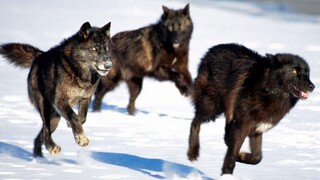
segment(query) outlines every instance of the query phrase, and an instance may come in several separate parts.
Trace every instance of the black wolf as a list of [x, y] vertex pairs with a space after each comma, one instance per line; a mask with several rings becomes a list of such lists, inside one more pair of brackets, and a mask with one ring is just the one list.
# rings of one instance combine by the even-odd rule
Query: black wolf
[[[51, 154], [58, 154], [61, 149], [53, 140], [51, 135], [56, 129], [61, 116], [65, 118], [72, 129], [76, 143], [81, 146], [86, 146], [89, 142], [82, 125], [86, 121], [86, 117], [91, 98], [98, 84], [100, 76], [106, 76], [112, 65], [110, 58], [109, 60], [110, 38], [110, 22], [101, 28], [91, 27], [90, 23], [86, 21], [75, 35], [65, 40], [59, 45], [45, 52], [27, 44], [11, 43], [0, 45], [0, 53], [15, 65], [26, 68], [31, 67], [28, 77], [28, 93], [31, 102], [39, 112], [43, 122], [43, 127], [34, 142], [34, 156], [43, 156], [41, 148], [42, 143]], [[79, 110], [77, 115], [72, 108], [75, 105], [79, 105]]]
[[105, 94], [115, 88], [122, 80], [126, 82], [129, 88], [130, 98], [128, 108], [128, 113], [132, 115], [135, 111], [135, 101], [142, 88], [143, 80], [144, 76], [149, 76], [161, 81], [168, 80], [173, 81], [182, 95], [190, 95], [192, 92], [192, 79], [188, 67], [188, 60], [189, 44], [193, 29], [193, 25], [189, 11], [189, 5], [186, 5], [183, 9], [173, 10], [163, 6], [163, 13], [160, 19], [157, 23], [136, 30], [121, 32], [111, 37], [114, 44], [111, 54], [111, 59], [113, 63], [113, 67], [108, 75], [102, 78], [95, 93], [95, 97], [93, 103], [93, 111], [100, 111], [102, 100]]
[[[194, 85], [194, 95], [195, 115], [190, 128], [188, 157], [191, 161], [196, 160], [199, 155], [199, 134], [201, 124], [205, 122], [214, 121], [220, 114], [224, 113], [226, 117], [225, 136], [225, 142], [228, 148], [222, 169], [222, 174], [232, 174], [235, 166], [236, 161], [249, 164], [258, 164], [262, 158], [261, 145], [262, 147], [262, 133], [275, 126], [295, 105], [299, 99], [307, 99], [310, 92], [312, 92], [315, 86], [309, 79], [309, 68], [305, 60], [296, 55], [288, 54], [279, 54], [262, 56], [255, 52], [243, 46], [235, 44], [224, 44], [212, 47], [202, 59], [198, 69], [198, 75], [195, 80]], [[251, 153], [239, 152], [242, 145], [246, 137], [248, 136]]]

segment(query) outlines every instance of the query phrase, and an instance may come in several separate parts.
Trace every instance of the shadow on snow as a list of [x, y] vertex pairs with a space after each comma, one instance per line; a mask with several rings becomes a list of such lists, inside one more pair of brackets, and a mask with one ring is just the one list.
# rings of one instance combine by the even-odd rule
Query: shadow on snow
[[0, 154], [8, 155], [12, 157], [17, 158], [21, 160], [28, 161], [30, 162], [34, 160], [38, 163], [43, 164], [49, 164], [60, 165], [60, 163], [58, 161], [70, 164], [78, 164], [78, 162], [74, 160], [70, 159], [67, 159], [49, 160], [45, 158], [40, 157], [34, 158], [32, 153], [22, 148], [15, 145], [10, 144], [2, 142], [0, 142]]
[[33, 154], [17, 146], [9, 144], [2, 142], [0, 142], [0, 154], [6, 154], [12, 157], [13, 157], [26, 161], [32, 161], [33, 159]]
[[[103, 102], [102, 103], [101, 110], [109, 110], [117, 112], [128, 115], [127, 108], [116, 106], [118, 105], [113, 105], [107, 104]], [[192, 120], [190, 118], [180, 117], [172, 116], [167, 114], [161, 113], [155, 113], [160, 117], [170, 117], [176, 119]], [[150, 114], [150, 112], [142, 110], [136, 109], [136, 113], [149, 114]], [[92, 108], [92, 103], [91, 105], [91, 110]]]
[[105, 163], [109, 164], [123, 167], [131, 169], [142, 173], [158, 179], [167, 179], [168, 177], [172, 177], [177, 176], [181, 178], [186, 178], [193, 175], [202, 179], [209, 180], [214, 180], [205, 176], [202, 172], [195, 168], [181, 164], [176, 163], [159, 159], [153, 159], [145, 158], [133, 155], [120, 153], [102, 152], [93, 151], [91, 155], [93, 159]]

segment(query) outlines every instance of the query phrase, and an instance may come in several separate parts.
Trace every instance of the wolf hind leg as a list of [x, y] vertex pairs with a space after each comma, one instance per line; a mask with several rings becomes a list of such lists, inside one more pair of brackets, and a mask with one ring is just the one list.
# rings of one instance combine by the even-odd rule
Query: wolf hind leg
[[243, 163], [250, 164], [254, 165], [260, 163], [260, 162], [262, 159], [262, 153], [261, 149], [262, 143], [262, 134], [258, 133], [259, 134], [256, 134], [249, 136], [249, 144], [251, 152], [251, 153], [244, 152], [240, 152], [238, 157], [237, 161]]
[[127, 107], [128, 112], [130, 115], [134, 115], [135, 111], [135, 103], [136, 99], [140, 93], [142, 88], [143, 80], [143, 78], [133, 78], [131, 79], [126, 81], [129, 89], [130, 96], [129, 103]]
[[[61, 116], [53, 109], [55, 108], [52, 108], [52, 112], [50, 120], [50, 138], [51, 136], [51, 135], [56, 129], [59, 123]], [[61, 147], [55, 144], [54, 145], [50, 147], [50, 149], [47, 148], [51, 154], [59, 154], [61, 150]], [[51, 137], [52, 143], [53, 141]]]
[[195, 116], [191, 124], [189, 138], [189, 146], [187, 154], [189, 160], [192, 161], [197, 160], [197, 159], [199, 155], [200, 144], [199, 135], [200, 131], [200, 127], [202, 123], [207, 122], [211, 119], [215, 118], [217, 114], [216, 110], [217, 110], [213, 102], [210, 97], [206, 96], [201, 96], [201, 98], [197, 99], [196, 97], [195, 102], [196, 111]]
[[35, 139], [34, 141], [33, 156], [36, 157], [43, 157], [42, 149], [43, 139], [43, 127], [42, 127], [39, 133]]
[[191, 124], [189, 138], [189, 146], [187, 154], [189, 160], [192, 161], [197, 160], [198, 156], [199, 156], [199, 152], [200, 146], [199, 139], [200, 127], [202, 122], [197, 118], [195, 117], [192, 122]]
[[[44, 128], [41, 128], [41, 129], [38, 135], [34, 141], [34, 146], [33, 153], [34, 157], [43, 157], [42, 150], [42, 148], [41, 147], [44, 142], [44, 136], [43, 132]], [[52, 134], [56, 129], [60, 120], [60, 116], [61, 117], [58, 113], [55, 112], [52, 116], [50, 122], [50, 134]], [[59, 146], [55, 145], [50, 147], [53, 147], [48, 151], [52, 154], [58, 154], [61, 150], [61, 148]]]
[[49, 101], [46, 100], [42, 97], [38, 97], [38, 98], [39, 105], [37, 106], [41, 116], [43, 122], [43, 126], [39, 133], [34, 142], [34, 156], [37, 157], [43, 157], [42, 151], [41, 148], [42, 144], [44, 144], [47, 150], [52, 154], [59, 154], [61, 150], [60, 146], [56, 145], [52, 138], [51, 134], [54, 132], [58, 125], [59, 119], [60, 121], [60, 116], [51, 105]]

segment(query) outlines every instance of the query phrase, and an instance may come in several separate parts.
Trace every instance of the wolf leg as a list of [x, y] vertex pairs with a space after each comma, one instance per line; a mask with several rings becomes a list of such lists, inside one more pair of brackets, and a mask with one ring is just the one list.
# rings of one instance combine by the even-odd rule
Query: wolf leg
[[101, 111], [101, 107], [103, 98], [106, 93], [114, 89], [118, 84], [120, 80], [120, 76], [116, 76], [112, 78], [110, 72], [107, 77], [101, 77], [97, 88], [94, 95], [93, 106], [93, 112], [97, 112]]
[[41, 147], [43, 143], [43, 127], [42, 127], [39, 133], [35, 139], [34, 141], [33, 156], [36, 157], [43, 157], [42, 151], [42, 147]]
[[237, 122], [233, 124], [231, 128], [229, 133], [229, 137], [227, 138], [225, 138], [229, 141], [227, 142], [228, 146], [227, 152], [225, 157], [222, 169], [222, 174], [232, 174], [235, 167], [236, 160], [237, 160], [240, 149], [245, 139], [248, 134], [248, 128], [243, 126], [245, 125], [244, 124], [238, 121]]
[[199, 156], [199, 152], [200, 146], [199, 139], [200, 127], [202, 122], [197, 118], [195, 117], [192, 122], [191, 124], [189, 138], [189, 148], [187, 154], [189, 160], [192, 161], [197, 160], [198, 156]]
[[142, 87], [143, 82], [143, 78], [133, 78], [131, 79], [126, 81], [128, 85], [130, 96], [129, 103], [127, 107], [128, 112], [130, 115], [134, 115], [135, 111], [135, 101], [139, 94], [140, 94]]
[[81, 124], [84, 124], [86, 121], [87, 114], [89, 106], [91, 101], [91, 97], [89, 98], [84, 98], [80, 100], [79, 105], [78, 115], [78, 119]]
[[62, 113], [61, 114], [68, 122], [72, 129], [75, 140], [76, 143], [81, 146], [87, 146], [89, 143], [89, 141], [85, 133], [83, 128], [77, 115], [73, 110], [72, 108], [65, 99], [67, 98], [60, 98], [57, 104], [58, 111]]
[[43, 121], [43, 127], [35, 140], [34, 151], [34, 156], [42, 156], [42, 153], [40, 153], [41, 149], [41, 145], [44, 143], [45, 146], [48, 151], [52, 154], [56, 154], [60, 153], [61, 149], [60, 146], [56, 145], [51, 136], [52, 132], [54, 132], [58, 125], [59, 119], [60, 121], [60, 116], [54, 109], [51, 105], [50, 102], [42, 98], [39, 99], [44, 101], [38, 105], [41, 116]]
[[188, 74], [189, 75], [185, 76], [185, 73], [181, 73], [181, 74], [166, 67], [162, 67], [157, 70], [158, 71], [153, 72], [152, 76], [153, 76], [160, 81], [162, 81], [169, 80], [174, 82], [176, 86], [179, 90], [182, 95], [191, 95], [193, 91], [192, 88], [192, 82], [190, 74], [188, 70], [186, 68], [186, 74]]
[[240, 152], [237, 161], [239, 162], [249, 164], [258, 164], [262, 159], [262, 153], [261, 149], [262, 141], [262, 134], [258, 133], [259, 134], [256, 134], [249, 136], [249, 142], [251, 153], [244, 152]]
[[[50, 119], [50, 127], [49, 125], [50, 133], [50, 138], [51, 136], [52, 137], [51, 135], [56, 129], [59, 123], [61, 116], [56, 112], [54, 108], [52, 108], [52, 113]], [[61, 149], [61, 147], [56, 145], [55, 145], [48, 151], [52, 154], [56, 154], [60, 153]], [[52, 138], [51, 138], [52, 142], [53, 142]]]
[[176, 86], [179, 90], [181, 94], [187, 96], [191, 96], [193, 93], [192, 79], [190, 73], [186, 67], [185, 69], [183, 69], [176, 72], [178, 73], [174, 75], [173, 81], [174, 81]]
[[197, 159], [199, 155], [200, 144], [199, 139], [200, 127], [202, 123], [207, 122], [211, 119], [214, 120], [217, 112], [216, 111], [216, 107], [214, 103], [210, 97], [209, 96], [205, 96], [201, 94], [196, 97], [195, 98], [195, 110], [196, 108], [195, 116], [191, 124], [189, 138], [189, 148], [187, 154], [189, 160], [192, 161], [197, 160]]
[[93, 101], [93, 112], [97, 112], [101, 111], [101, 108], [102, 100], [104, 96], [107, 92], [107, 87], [100, 81], [97, 88], [95, 92], [94, 100]]
[[224, 137], [225, 145], [226, 143], [227, 147], [232, 146], [230, 139], [231, 135], [230, 134], [235, 121], [231, 120], [230, 119], [229, 123], [227, 119], [225, 127], [225, 133]]
[[[42, 151], [42, 147], [41, 147], [44, 142], [44, 132], [43, 134], [44, 128], [41, 128], [41, 129], [38, 135], [35, 139], [34, 141], [33, 156], [36, 157], [43, 157]], [[49, 154], [58, 154], [61, 150], [61, 148], [59, 146], [50, 144], [49, 143], [45, 143], [47, 144], [46, 146], [47, 150], [51, 153]]]

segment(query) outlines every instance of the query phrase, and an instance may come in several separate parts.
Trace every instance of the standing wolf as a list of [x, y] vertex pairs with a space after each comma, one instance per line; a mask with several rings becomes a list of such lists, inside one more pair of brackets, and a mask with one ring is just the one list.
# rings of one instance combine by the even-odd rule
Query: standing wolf
[[[58, 154], [61, 149], [53, 140], [51, 135], [57, 127], [61, 116], [65, 118], [72, 129], [76, 143], [81, 146], [86, 146], [89, 142], [82, 125], [86, 121], [86, 117], [91, 98], [97, 86], [100, 76], [106, 76], [112, 65], [109, 58], [110, 40], [110, 23], [101, 28], [91, 27], [90, 23], [86, 22], [81, 27], [77, 34], [65, 40], [59, 45], [46, 52], [27, 44], [12, 43], [0, 45], [0, 53], [15, 65], [26, 68], [31, 67], [28, 77], [28, 89], [29, 97], [31, 102], [39, 112], [43, 122], [43, 127], [34, 142], [34, 156], [43, 156], [41, 148], [42, 143], [51, 154]], [[75, 105], [79, 105], [78, 116], [71, 107]]]
[[102, 78], [95, 93], [95, 98], [93, 104], [93, 111], [100, 111], [102, 100], [105, 94], [115, 88], [119, 83], [123, 79], [128, 85], [130, 96], [129, 104], [127, 108], [129, 114], [133, 115], [135, 111], [135, 101], [142, 88], [143, 81], [143, 77], [148, 76], [161, 81], [167, 80], [174, 81], [181, 94], [188, 95], [192, 94], [192, 81], [190, 73], [188, 69], [188, 58], [189, 44], [193, 29], [193, 25], [189, 11], [189, 4], [182, 9], [174, 10], [169, 9], [163, 5], [163, 14], [158, 23], [145, 27], [136, 30], [123, 32], [117, 34], [112, 37], [114, 44], [111, 55], [112, 56], [113, 66], [108, 76]]
[[[188, 157], [190, 161], [198, 159], [200, 145], [199, 138], [200, 127], [202, 123], [212, 120], [214, 121], [220, 114], [224, 113], [226, 117], [225, 136], [225, 142], [228, 148], [222, 169], [222, 174], [232, 174], [235, 166], [236, 161], [249, 164], [258, 164], [262, 158], [261, 145], [262, 147], [262, 134], [277, 124], [295, 105], [299, 99], [307, 99], [310, 93], [315, 87], [309, 79], [309, 68], [306, 62], [299, 56], [288, 54], [281, 54], [261, 56], [255, 52], [243, 46], [235, 44], [225, 44], [212, 47], [204, 57], [201, 62], [198, 69], [198, 75], [195, 80], [194, 85], [194, 95], [195, 115], [190, 128]], [[246, 137], [250, 138], [249, 139], [251, 153], [239, 152], [242, 145]]]

